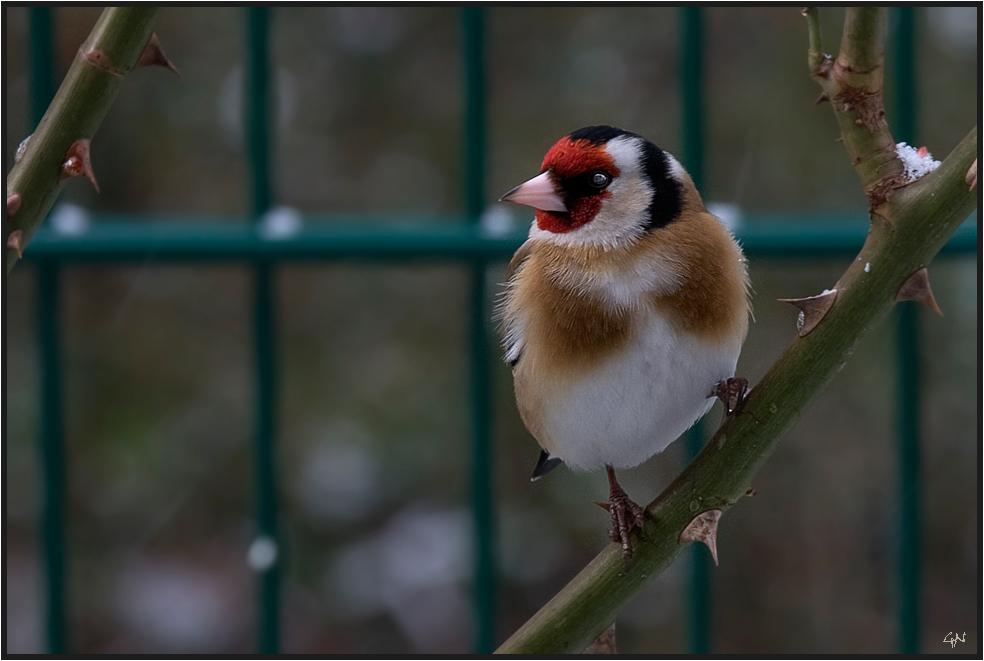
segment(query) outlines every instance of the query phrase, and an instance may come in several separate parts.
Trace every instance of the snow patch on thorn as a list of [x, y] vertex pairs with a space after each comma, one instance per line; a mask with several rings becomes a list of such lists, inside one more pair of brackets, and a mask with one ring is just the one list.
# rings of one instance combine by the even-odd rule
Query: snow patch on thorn
[[925, 146], [918, 149], [918, 150], [910, 146], [905, 142], [901, 142], [896, 145], [896, 150], [898, 158], [902, 161], [904, 167], [905, 183], [911, 183], [930, 173], [939, 167], [941, 163], [933, 158]]

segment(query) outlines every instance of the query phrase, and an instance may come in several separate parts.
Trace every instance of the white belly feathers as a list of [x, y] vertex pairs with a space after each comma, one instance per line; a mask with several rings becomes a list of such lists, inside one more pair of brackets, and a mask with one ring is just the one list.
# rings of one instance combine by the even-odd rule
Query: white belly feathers
[[573, 468], [592, 470], [610, 464], [617, 468], [636, 466], [664, 449], [710, 409], [714, 400], [707, 397], [718, 382], [733, 376], [740, 349], [740, 342], [727, 342], [711, 346], [690, 336], [682, 336], [657, 312], [651, 310], [640, 314], [628, 347], [575, 377], [537, 384], [536, 358], [524, 354], [514, 370], [517, 385], [537, 392], [538, 424], [530, 425], [542, 445]]

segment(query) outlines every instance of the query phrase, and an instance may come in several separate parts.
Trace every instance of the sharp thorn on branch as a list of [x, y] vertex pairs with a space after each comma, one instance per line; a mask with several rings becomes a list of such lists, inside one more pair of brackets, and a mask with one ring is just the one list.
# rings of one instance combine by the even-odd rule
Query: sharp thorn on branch
[[969, 187], [970, 191], [974, 190], [977, 184], [977, 160], [976, 157], [968, 170], [965, 177], [965, 182]]
[[162, 49], [156, 33], [152, 33], [150, 38], [135, 65], [135, 68], [150, 66], [162, 66], [180, 75], [179, 71], [173, 63], [167, 58]]
[[8, 237], [6, 243], [7, 248], [16, 250], [18, 258], [22, 258], [22, 251], [23, 247], [22, 243], [23, 239], [23, 231], [18, 229], [11, 232]]
[[801, 310], [800, 318], [797, 324], [799, 336], [804, 337], [810, 333], [821, 321], [836, 301], [837, 288], [830, 290], [826, 290], [822, 293], [811, 297], [792, 299], [777, 299], [781, 302], [788, 302]]
[[815, 101], [813, 105], [815, 106], [819, 105], [824, 102], [829, 102], [830, 98], [826, 92], [822, 92]]
[[582, 653], [585, 655], [610, 654], [617, 654], [615, 623], [613, 622], [610, 626], [597, 637]]
[[611, 507], [610, 503], [606, 502], [597, 501], [593, 501], [596, 505], [605, 510], [609, 512], [611, 511]]
[[21, 205], [21, 195], [18, 193], [14, 193], [6, 197], [6, 210], [8, 218], [16, 214]]
[[85, 175], [93, 186], [98, 194], [99, 188], [91, 163], [90, 147], [91, 139], [83, 138], [75, 141], [70, 147], [66, 154], [65, 160], [62, 165], [61, 179], [64, 179], [76, 176]]
[[916, 301], [922, 303], [943, 317], [943, 314], [934, 297], [930, 286], [927, 269], [923, 267], [908, 277], [898, 291], [895, 298], [896, 302], [907, 301]]
[[723, 510], [715, 509], [701, 513], [691, 521], [681, 534], [679, 538], [679, 544], [698, 541], [705, 544], [710, 551], [716, 567], [719, 563], [716, 546], [716, 534], [719, 521]]

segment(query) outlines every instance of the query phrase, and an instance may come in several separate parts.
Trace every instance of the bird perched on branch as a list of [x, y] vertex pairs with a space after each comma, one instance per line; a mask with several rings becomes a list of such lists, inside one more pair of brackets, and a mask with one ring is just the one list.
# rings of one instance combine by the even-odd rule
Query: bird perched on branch
[[613, 469], [636, 466], [665, 448], [711, 408], [715, 396], [723, 398], [729, 413], [741, 402], [747, 382], [732, 377], [749, 324], [747, 262], [729, 230], [706, 209], [692, 181], [677, 160], [641, 136], [610, 126], [589, 126], [559, 140], [546, 154], [539, 175], [511, 190], [500, 199], [536, 208], [530, 235], [511, 260], [500, 310], [507, 361], [512, 365], [517, 405], [524, 423], [543, 448], [532, 477], [537, 480], [562, 462], [577, 470], [607, 469], [613, 541], [620, 542], [626, 559], [631, 559], [630, 533], [644, 524], [644, 509], [629, 499], [617, 480]]

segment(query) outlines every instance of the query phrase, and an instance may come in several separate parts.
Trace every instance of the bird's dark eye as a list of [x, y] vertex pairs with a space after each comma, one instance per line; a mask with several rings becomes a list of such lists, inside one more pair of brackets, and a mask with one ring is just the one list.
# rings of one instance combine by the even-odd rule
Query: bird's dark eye
[[600, 189], [605, 187], [610, 184], [611, 178], [608, 174], [602, 171], [598, 171], [591, 174], [589, 179], [591, 186]]

